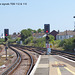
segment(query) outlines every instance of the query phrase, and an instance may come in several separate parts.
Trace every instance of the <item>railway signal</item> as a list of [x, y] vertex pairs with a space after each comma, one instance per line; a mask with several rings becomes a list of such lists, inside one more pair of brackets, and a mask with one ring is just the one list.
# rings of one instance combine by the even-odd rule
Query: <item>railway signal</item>
[[4, 32], [5, 36], [9, 36], [9, 29], [4, 29]]
[[50, 54], [51, 52], [51, 48], [48, 46], [50, 45], [49, 42], [49, 36], [48, 35], [50, 31], [50, 24], [44, 24], [44, 31], [46, 34], [46, 42], [47, 54]]
[[47, 34], [46, 39], [47, 40], [49, 40], [49, 36]]
[[8, 40], [7, 42], [8, 38], [7, 36], [9, 36], [9, 29], [4, 29], [5, 40], [6, 44], [5, 48], [6, 54], [6, 61], [7, 59], [7, 54], [8, 44]]
[[6, 42], [8, 40], [7, 36], [9, 36], [9, 29], [4, 29], [5, 41]]
[[5, 36], [5, 42], [8, 40], [7, 36], [6, 38]]
[[50, 24], [44, 24], [44, 31], [47, 35], [50, 31]]
[[46, 43], [50, 44], [49, 43], [49, 37], [50, 36], [46, 35]]

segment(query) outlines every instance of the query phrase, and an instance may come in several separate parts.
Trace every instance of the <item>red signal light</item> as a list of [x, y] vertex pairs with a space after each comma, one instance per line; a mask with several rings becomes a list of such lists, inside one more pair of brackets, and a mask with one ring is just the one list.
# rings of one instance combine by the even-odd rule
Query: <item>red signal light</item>
[[7, 34], [6, 35], [7, 37]]
[[48, 30], [46, 30], [46, 33], [48, 33]]

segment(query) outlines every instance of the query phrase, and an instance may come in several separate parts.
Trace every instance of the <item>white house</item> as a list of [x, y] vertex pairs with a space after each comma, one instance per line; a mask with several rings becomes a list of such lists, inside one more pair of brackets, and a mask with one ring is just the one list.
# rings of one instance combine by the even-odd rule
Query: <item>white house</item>
[[67, 30], [63, 32], [58, 32], [60, 33], [56, 35], [56, 40], [59, 40], [68, 39], [75, 36], [75, 31], [69, 31], [71, 30], [67, 31]]
[[5, 37], [3, 33], [2, 33], [0, 37], [0, 38], [4, 38]]
[[41, 38], [45, 36], [45, 33], [33, 33], [32, 36], [36, 38]]

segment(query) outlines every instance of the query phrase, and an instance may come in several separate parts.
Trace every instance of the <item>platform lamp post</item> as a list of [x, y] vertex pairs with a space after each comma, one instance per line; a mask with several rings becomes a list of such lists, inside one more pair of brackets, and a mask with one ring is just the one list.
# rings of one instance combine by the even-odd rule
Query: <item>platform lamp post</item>
[[75, 30], [75, 16], [73, 16], [74, 20], [74, 32]]

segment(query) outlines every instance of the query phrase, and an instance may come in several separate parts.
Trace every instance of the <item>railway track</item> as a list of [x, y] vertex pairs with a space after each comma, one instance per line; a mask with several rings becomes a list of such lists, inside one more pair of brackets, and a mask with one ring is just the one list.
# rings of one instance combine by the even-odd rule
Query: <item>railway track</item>
[[17, 57], [17, 58], [14, 64], [3, 73], [1, 74], [4, 75], [11, 75], [12, 72], [18, 67], [22, 60], [21, 57], [20, 53], [14, 49], [10, 47], [10, 49], [11, 49], [16, 53]]
[[[54, 54], [62, 56], [72, 60], [75, 61], [75, 53], [66, 52], [64, 51], [56, 50], [52, 49], [51, 54], [54, 55]], [[42, 48], [29, 46], [24, 46], [20, 45], [18, 46], [24, 49], [25, 49], [36, 52], [37, 53], [43, 55], [45, 55], [47, 50], [46, 48]]]
[[73, 53], [62, 51], [52, 49], [52, 54], [54, 54], [62, 56], [72, 60], [75, 61], [75, 53]]
[[[38, 48], [40, 47], [37, 48], [30, 46], [16, 45], [10, 45], [25, 53], [29, 56], [31, 60], [30, 59], [31, 64], [28, 66], [30, 66], [27, 71], [26, 75], [30, 75], [29, 74], [31, 71], [34, 65], [35, 65], [34, 60], [32, 55], [29, 54], [31, 53], [26, 52], [29, 51], [38, 53], [37, 56], [38, 54], [45, 55], [46, 53], [46, 48]], [[12, 50], [16, 52], [18, 58], [15, 63], [7, 70], [1, 75], [11, 75], [12, 71], [13, 73], [15, 69], [17, 69], [15, 68], [19, 66], [22, 60], [20, 53], [14, 49], [10, 47]], [[52, 55], [55, 54], [53, 55], [57, 54], [55, 55], [60, 55], [75, 61], [75, 53], [71, 53], [57, 50], [53, 50], [53, 48], [51, 53]], [[16, 67], [17, 62], [19, 62], [17, 66]], [[26, 49], [27, 51], [25, 51]], [[18, 56], [19, 56], [20, 57], [18, 57]]]
[[46, 50], [46, 48], [36, 47], [29, 46], [17, 45], [12, 45], [13, 47], [17, 47], [22, 49], [26, 49], [26, 50], [35, 52], [41, 55], [45, 55], [46, 53], [47, 48]]
[[32, 69], [34, 64], [33, 61], [34, 61], [32, 56], [26, 51], [24, 51], [26, 50], [19, 47], [16, 47], [16, 48], [25, 53], [29, 56], [31, 60], [30, 59], [31, 64], [29, 64], [30, 66], [26, 74], [27, 75], [29, 75]]
[[[16, 52], [17, 58], [15, 62], [10, 68], [7, 69], [4, 73], [2, 73], [2, 75], [14, 75], [13, 73], [16, 71], [16, 70], [20, 65], [23, 60], [22, 60], [22, 56], [19, 51], [17, 51], [15, 48], [13, 48], [10, 46], [11, 49], [15, 52]], [[30, 57], [28, 58], [30, 62], [29, 65], [27, 65], [29, 67], [24, 75], [29, 75], [30, 72], [33, 66], [33, 59], [32, 56], [30, 54], [22, 49], [19, 50], [26, 54]], [[29, 58], [30, 58], [30, 59]], [[27, 63], [28, 63], [28, 62]], [[18, 74], [17, 74], [18, 75]]]
[[[52, 49], [51, 54], [53, 55], [54, 54], [62, 56], [75, 61], [75, 53], [72, 53], [63, 51]], [[45, 48], [36, 47], [28, 46], [21, 46], [22, 48], [26, 48], [28, 50], [33, 51], [39, 54], [44, 55], [46, 54], [47, 49]]]

